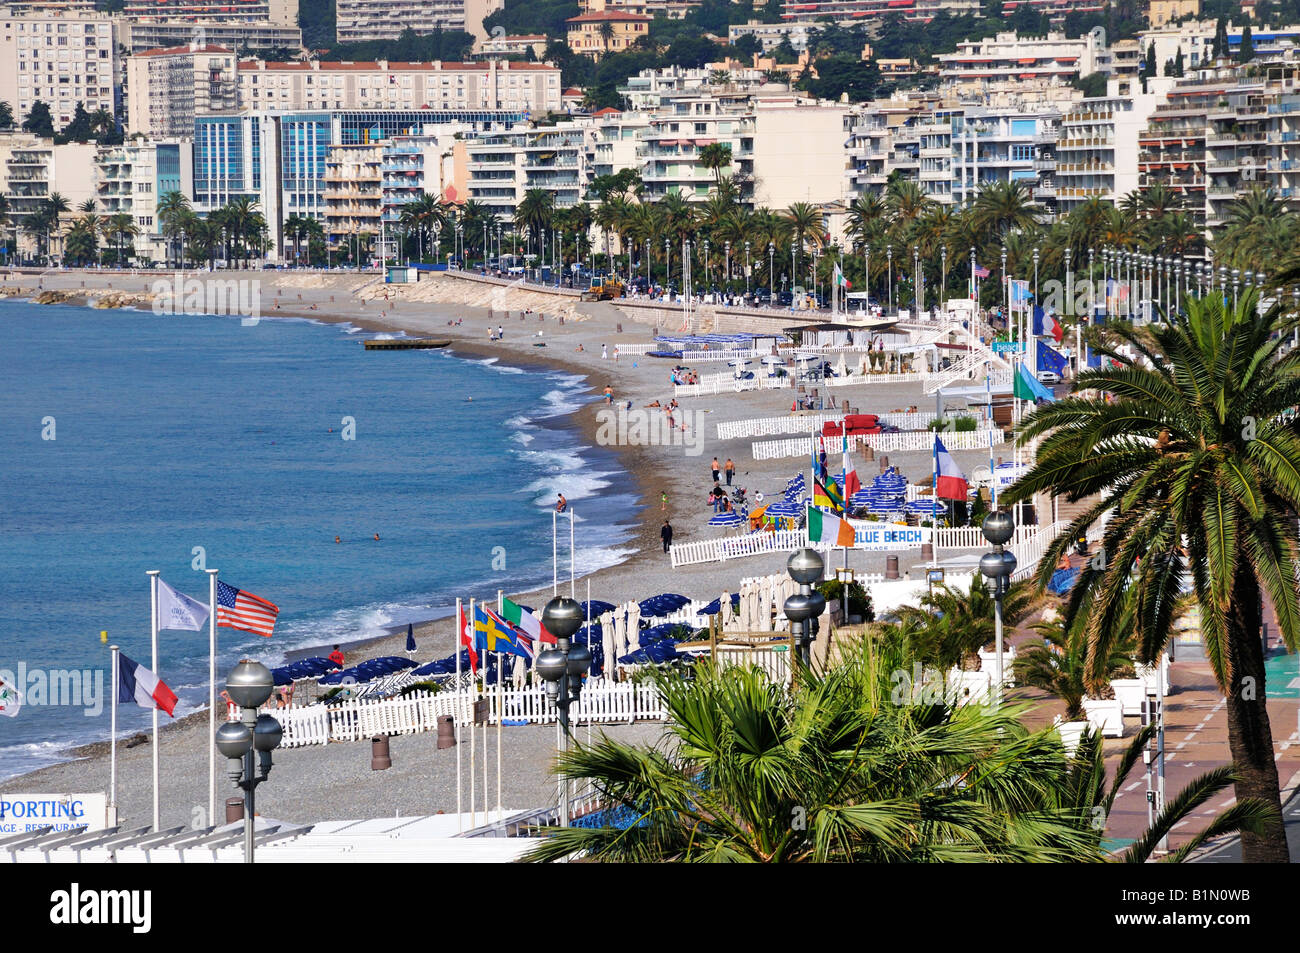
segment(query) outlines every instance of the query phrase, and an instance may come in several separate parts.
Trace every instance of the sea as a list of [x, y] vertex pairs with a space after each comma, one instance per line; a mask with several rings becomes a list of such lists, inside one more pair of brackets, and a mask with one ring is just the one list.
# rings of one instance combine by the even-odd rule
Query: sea
[[[0, 779], [60, 761], [67, 746], [109, 738], [110, 643], [144, 666], [151, 665], [149, 569], [179, 591], [207, 603], [207, 568], [219, 569], [221, 580], [274, 602], [281, 610], [271, 639], [220, 627], [218, 677], [244, 655], [274, 666], [296, 649], [383, 635], [393, 627], [446, 615], [457, 598], [527, 590], [552, 578], [552, 510], [560, 491], [576, 512], [574, 564], [579, 575], [629, 557], [638, 513], [634, 488], [611, 450], [584, 444], [572, 415], [599, 395], [579, 376], [531, 365], [458, 356], [454, 350], [364, 350], [362, 340], [385, 335], [302, 319], [265, 319], [247, 326], [236, 317], [156, 315], [147, 310], [105, 310], [0, 302], [0, 664], [24, 690], [48, 680], [12, 718], [0, 717]], [[179, 696], [177, 718], [203, 707], [207, 695], [208, 633], [165, 630], [159, 637], [159, 675]], [[150, 713], [131, 703], [119, 706], [119, 736], [149, 725]], [[559, 574], [569, 575], [567, 525], [559, 543]]]

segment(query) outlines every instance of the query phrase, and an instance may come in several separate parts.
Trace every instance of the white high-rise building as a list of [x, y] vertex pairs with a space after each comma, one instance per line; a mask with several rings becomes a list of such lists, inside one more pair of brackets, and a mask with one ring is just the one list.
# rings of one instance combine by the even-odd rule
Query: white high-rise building
[[236, 60], [232, 50], [219, 46], [192, 45], [147, 51], [127, 58], [126, 81], [127, 114], [126, 129], [128, 134], [140, 133], [153, 138], [192, 138], [195, 116], [234, 110], [237, 105]]
[[38, 100], [49, 106], [56, 130], [70, 122], [79, 101], [91, 113], [101, 109], [116, 113], [115, 91], [119, 65], [111, 18], [103, 14], [76, 12], [47, 14], [34, 12], [25, 14], [0, 13], [0, 100], [12, 104], [16, 120], [21, 122]]

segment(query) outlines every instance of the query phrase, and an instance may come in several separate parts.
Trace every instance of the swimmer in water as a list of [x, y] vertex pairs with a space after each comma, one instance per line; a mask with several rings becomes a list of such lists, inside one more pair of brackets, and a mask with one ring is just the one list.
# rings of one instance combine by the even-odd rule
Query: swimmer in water
[[374, 540], [376, 541], [380, 541], [380, 537], [378, 533], [374, 533]]
[[340, 537], [336, 535], [335, 540], [336, 544], [339, 544], [341, 541]]

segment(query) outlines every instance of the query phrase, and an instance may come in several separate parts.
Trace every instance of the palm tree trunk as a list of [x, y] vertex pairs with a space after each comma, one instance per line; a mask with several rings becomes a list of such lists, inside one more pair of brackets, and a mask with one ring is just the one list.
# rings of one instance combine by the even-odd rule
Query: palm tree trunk
[[1279, 782], [1266, 703], [1264, 659], [1262, 641], [1262, 607], [1260, 589], [1247, 561], [1243, 559], [1238, 562], [1233, 588], [1233, 604], [1228, 620], [1229, 671], [1233, 674], [1226, 699], [1230, 750], [1238, 777], [1235, 787], [1236, 799], [1255, 798], [1272, 805], [1278, 814], [1260, 833], [1241, 832], [1242, 860], [1249, 863], [1289, 863], [1289, 852], [1281, 810]]

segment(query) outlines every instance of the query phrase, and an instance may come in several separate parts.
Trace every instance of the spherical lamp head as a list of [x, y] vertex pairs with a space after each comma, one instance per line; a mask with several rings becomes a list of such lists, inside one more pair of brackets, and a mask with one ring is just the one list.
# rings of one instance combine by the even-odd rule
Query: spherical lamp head
[[1015, 526], [1013, 516], [1008, 512], [999, 511], [991, 514], [985, 518], [982, 528], [986, 540], [995, 545], [1004, 544], [1010, 541], [1014, 534]]
[[260, 752], [270, 752], [279, 746], [282, 740], [283, 732], [282, 726], [276, 718], [269, 714], [262, 714], [257, 719], [252, 734], [252, 741], [255, 748]]
[[825, 566], [823, 558], [815, 549], [805, 548], [792, 553], [787, 562], [787, 570], [790, 577], [800, 584], [810, 584], [819, 581], [823, 578]]
[[253, 742], [252, 731], [240, 721], [224, 722], [216, 731], [215, 742], [218, 750], [224, 757], [234, 760], [242, 759], [249, 749]]
[[569, 639], [576, 633], [583, 623], [583, 612], [580, 604], [571, 598], [559, 596], [549, 601], [543, 609], [542, 623], [546, 630], [559, 639]]
[[269, 699], [274, 689], [274, 680], [270, 671], [259, 662], [243, 659], [229, 672], [226, 689], [232, 701], [242, 708], [258, 708]]
[[786, 616], [791, 622], [801, 623], [812, 617], [814, 608], [810, 596], [799, 593], [795, 593], [786, 599], [783, 608]]

